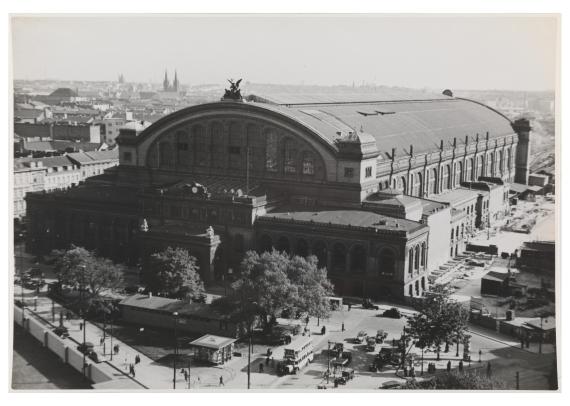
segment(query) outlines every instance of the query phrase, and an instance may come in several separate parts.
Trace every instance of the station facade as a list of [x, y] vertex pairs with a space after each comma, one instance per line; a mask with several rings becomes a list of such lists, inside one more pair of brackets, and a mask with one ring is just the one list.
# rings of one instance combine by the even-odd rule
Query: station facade
[[144, 265], [149, 254], [171, 245], [186, 248], [198, 259], [201, 275], [206, 284], [224, 283], [238, 272], [240, 262], [246, 250], [278, 250], [301, 256], [315, 255], [327, 271], [339, 295], [398, 298], [422, 295], [427, 288], [429, 272], [460, 252], [476, 229], [489, 226], [508, 211], [508, 183], [528, 175], [529, 127], [527, 119], [512, 122], [495, 110], [476, 102], [445, 95], [421, 95], [417, 97], [367, 96], [349, 98], [252, 95], [189, 107], [171, 114], [149, 126], [133, 123], [122, 129], [118, 138], [120, 165], [73, 188], [49, 193], [32, 193], [27, 199], [31, 230], [26, 244], [33, 253], [44, 253], [73, 244], [85, 246], [117, 260]]

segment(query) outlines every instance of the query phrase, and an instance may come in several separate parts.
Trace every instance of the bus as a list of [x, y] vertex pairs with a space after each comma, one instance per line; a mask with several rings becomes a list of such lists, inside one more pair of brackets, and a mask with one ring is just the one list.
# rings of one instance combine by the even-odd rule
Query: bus
[[280, 366], [281, 372], [290, 374], [298, 372], [298, 371], [309, 363], [313, 361], [313, 348], [312, 339], [306, 335], [298, 338], [291, 342], [291, 344], [284, 349], [284, 359]]

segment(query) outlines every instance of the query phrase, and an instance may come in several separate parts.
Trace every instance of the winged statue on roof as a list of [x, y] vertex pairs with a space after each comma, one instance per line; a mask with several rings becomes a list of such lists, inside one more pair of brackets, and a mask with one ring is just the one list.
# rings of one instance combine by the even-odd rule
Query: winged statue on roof
[[223, 98], [221, 99], [224, 100], [236, 100], [241, 101], [242, 99], [241, 91], [239, 88], [240, 82], [241, 84], [242, 79], [235, 81], [232, 79], [228, 79], [229, 84], [230, 82], [230, 87], [229, 89], [225, 89], [225, 93]]

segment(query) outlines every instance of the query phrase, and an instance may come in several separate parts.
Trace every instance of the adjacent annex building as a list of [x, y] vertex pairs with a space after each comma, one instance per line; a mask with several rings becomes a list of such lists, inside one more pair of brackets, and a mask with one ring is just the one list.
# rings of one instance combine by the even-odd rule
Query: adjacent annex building
[[432, 94], [393, 90], [385, 94], [312, 95], [299, 94], [249, 95], [243, 99], [236, 85], [218, 102], [193, 106], [168, 115], [151, 125], [130, 122], [118, 135], [120, 165], [69, 190], [45, 194], [32, 194], [27, 197], [31, 227], [27, 249], [38, 254], [73, 243], [85, 246], [118, 260], [143, 264], [149, 254], [169, 246], [185, 247], [198, 259], [201, 275], [206, 284], [220, 283], [236, 272], [245, 250], [278, 250], [302, 256], [315, 255], [326, 269], [339, 295], [398, 298], [422, 295], [427, 288], [429, 272], [463, 250], [476, 228], [485, 228], [508, 211], [509, 182], [527, 183], [530, 123], [523, 119], [512, 122], [497, 111], [477, 102], [454, 97], [448, 92]]

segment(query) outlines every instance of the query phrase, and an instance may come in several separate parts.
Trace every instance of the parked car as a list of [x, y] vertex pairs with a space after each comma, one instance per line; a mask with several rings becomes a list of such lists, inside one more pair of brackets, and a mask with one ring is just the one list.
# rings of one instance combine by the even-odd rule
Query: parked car
[[383, 347], [379, 352], [376, 357], [379, 365], [391, 364], [392, 365], [399, 365], [400, 361], [400, 357], [398, 352], [396, 348]]
[[78, 351], [85, 354], [90, 354], [94, 349], [94, 344], [90, 342], [84, 342], [86, 343], [81, 343], [77, 348]]
[[344, 344], [341, 342], [334, 342], [336, 343], [332, 343], [332, 347], [330, 349], [330, 355], [334, 358], [341, 356], [344, 350]]
[[401, 383], [395, 380], [391, 380], [391, 381], [384, 382], [380, 388], [381, 389], [395, 389], [400, 387], [401, 385]]
[[387, 337], [389, 335], [383, 330], [378, 330], [375, 339], [376, 339], [376, 343], [382, 344]]
[[383, 317], [398, 319], [400, 319], [402, 316], [399, 310], [399, 309], [393, 307], [389, 309], [384, 311], [382, 314]]
[[366, 351], [373, 351], [375, 350], [376, 342], [376, 338], [371, 336], [368, 336], [366, 339]]
[[354, 338], [354, 342], [359, 344], [363, 343], [366, 339], [367, 337], [367, 333], [364, 331], [360, 331], [357, 335], [355, 339]]
[[68, 328], [61, 326], [54, 328], [53, 332], [57, 335], [62, 338], [68, 338], [69, 336]]
[[352, 360], [352, 356], [351, 352], [347, 351], [343, 351], [343, 353], [338, 357], [331, 362], [333, 366], [340, 367], [344, 367], [348, 366], [351, 362]]
[[366, 298], [368, 299], [363, 299], [362, 306], [365, 309], [369, 309], [378, 310], [379, 308], [378, 306], [373, 304], [371, 300], [371, 299]]

